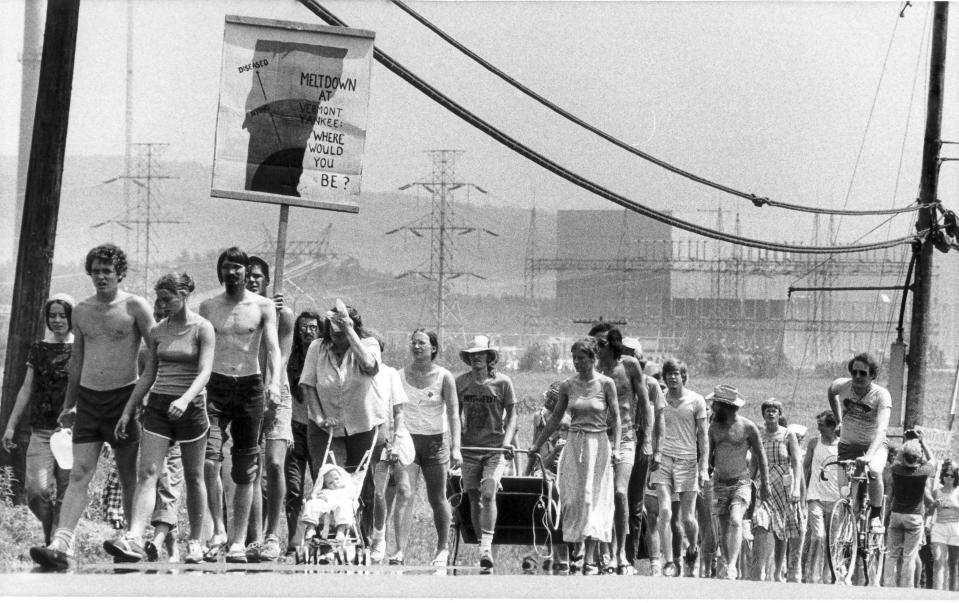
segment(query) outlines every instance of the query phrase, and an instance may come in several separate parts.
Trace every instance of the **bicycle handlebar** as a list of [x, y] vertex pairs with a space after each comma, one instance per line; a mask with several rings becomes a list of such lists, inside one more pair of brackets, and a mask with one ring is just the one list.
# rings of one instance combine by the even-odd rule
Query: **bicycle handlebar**
[[[820, 479], [823, 481], [829, 481], [825, 471], [826, 468], [833, 465], [838, 465], [843, 467], [847, 472], [858, 464], [858, 460], [834, 460], [821, 465], [820, 470]], [[868, 479], [868, 477], [850, 476], [850, 479]]]

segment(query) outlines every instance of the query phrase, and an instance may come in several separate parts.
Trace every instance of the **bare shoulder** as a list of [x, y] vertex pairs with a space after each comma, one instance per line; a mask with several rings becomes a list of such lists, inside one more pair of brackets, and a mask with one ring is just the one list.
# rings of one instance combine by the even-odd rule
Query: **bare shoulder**
[[749, 419], [744, 417], [738, 416], [737, 421], [743, 426], [744, 432], [748, 435], [753, 435], [757, 437], [760, 437], [759, 429], [755, 422]]
[[620, 359], [624, 367], [627, 371], [627, 373], [631, 373], [635, 372], [641, 374], [641, 367], [639, 361], [633, 356], [622, 356]]
[[152, 308], [148, 302], [144, 298], [128, 292], [125, 302], [126, 307], [128, 312], [132, 315], [143, 313], [150, 315], [152, 315]]

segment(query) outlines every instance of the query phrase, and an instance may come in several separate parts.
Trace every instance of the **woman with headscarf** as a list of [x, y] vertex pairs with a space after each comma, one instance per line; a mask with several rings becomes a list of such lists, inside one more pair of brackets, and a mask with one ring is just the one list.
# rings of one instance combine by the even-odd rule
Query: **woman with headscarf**
[[31, 434], [27, 450], [25, 486], [29, 508], [40, 521], [43, 527], [45, 543], [49, 544], [57, 523], [60, 503], [69, 481], [69, 469], [58, 468], [50, 447], [50, 437], [58, 429], [58, 420], [64, 401], [67, 382], [67, 367], [73, 348], [72, 313], [75, 302], [68, 294], [55, 294], [44, 305], [42, 311], [48, 331], [45, 337], [30, 346], [27, 358], [27, 371], [2, 438], [3, 448], [8, 452], [17, 446], [15, 439], [18, 424], [24, 412], [29, 408], [29, 423]]

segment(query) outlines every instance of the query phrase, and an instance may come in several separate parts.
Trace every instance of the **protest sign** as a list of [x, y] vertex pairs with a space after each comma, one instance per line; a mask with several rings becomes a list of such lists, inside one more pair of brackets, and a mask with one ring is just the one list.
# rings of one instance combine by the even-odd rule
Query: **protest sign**
[[368, 110], [374, 33], [362, 30], [227, 15], [225, 26], [211, 196], [357, 213]]

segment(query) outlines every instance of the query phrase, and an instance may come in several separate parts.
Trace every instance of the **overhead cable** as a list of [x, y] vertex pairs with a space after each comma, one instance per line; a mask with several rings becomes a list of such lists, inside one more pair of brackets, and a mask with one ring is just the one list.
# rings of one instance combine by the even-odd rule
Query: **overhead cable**
[[[374, 58], [385, 67], [455, 115], [515, 152], [553, 173], [585, 190], [641, 215], [682, 230], [705, 237], [738, 245], [778, 252], [807, 254], [854, 253], [889, 248], [910, 243], [918, 236], [925, 236], [928, 230], [906, 237], [873, 243], [844, 246], [803, 246], [752, 239], [707, 228], [650, 208], [620, 195], [569, 170], [524, 145], [469, 111], [411, 72], [374, 45]], [[346, 24], [315, 0], [299, 0], [303, 5], [330, 25], [346, 27]]]
[[624, 150], [675, 174], [720, 191], [749, 200], [757, 207], [769, 206], [803, 212], [839, 215], [879, 215], [917, 211], [920, 207], [912, 205], [894, 210], [833, 210], [778, 202], [752, 193], [747, 193], [697, 175], [682, 169], [643, 151], [588, 123], [532, 90], [478, 55], [400, 0], [390, 0], [397, 6], [449, 44], [483, 67], [521, 92], [545, 106], [566, 119]]

